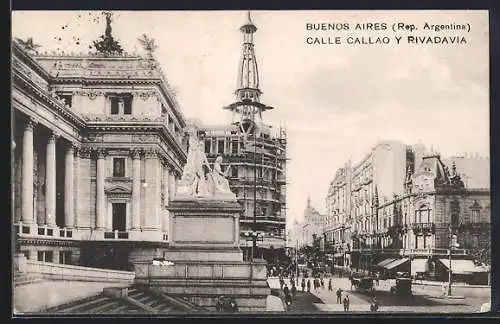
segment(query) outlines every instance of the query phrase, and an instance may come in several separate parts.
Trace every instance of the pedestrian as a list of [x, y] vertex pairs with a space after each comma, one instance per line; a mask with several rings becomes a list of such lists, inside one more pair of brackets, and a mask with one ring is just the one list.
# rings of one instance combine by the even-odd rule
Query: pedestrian
[[374, 296], [371, 301], [370, 306], [370, 311], [373, 312], [377, 312], [379, 308], [379, 302], [375, 296]]
[[321, 281], [321, 288], [324, 289], [325, 287], [324, 280], [322, 277], [320, 283]]
[[285, 297], [285, 301], [288, 308], [291, 304], [291, 298], [290, 291], [287, 285], [285, 283], [283, 290]]
[[339, 304], [343, 303], [342, 302], [342, 292], [341, 288], [338, 288], [337, 292], [336, 290], [337, 302]]
[[346, 293], [346, 295], [343, 300], [343, 303], [344, 311], [349, 311], [349, 297]]
[[376, 284], [378, 287], [379, 285], [379, 280], [380, 274], [378, 271], [375, 276]]
[[297, 290], [296, 286], [294, 285], [296, 284], [293, 284], [291, 290], [293, 298], [294, 299], [296, 298]]
[[328, 285], [328, 290], [330, 291], [334, 290], [332, 288], [332, 280], [330, 277]]
[[306, 282], [304, 277], [302, 280], [301, 287], [302, 285], [302, 292], [306, 291], [305, 290]]
[[279, 281], [280, 285], [280, 289], [283, 290], [283, 287], [285, 284], [283, 277], [280, 277]]
[[307, 281], [307, 291], [310, 292], [311, 287], [311, 283], [309, 278]]

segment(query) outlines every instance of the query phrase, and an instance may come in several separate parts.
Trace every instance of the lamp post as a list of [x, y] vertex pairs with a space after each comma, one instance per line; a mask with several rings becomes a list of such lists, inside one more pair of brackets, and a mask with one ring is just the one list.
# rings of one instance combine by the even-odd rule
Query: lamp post
[[299, 272], [298, 267], [298, 238], [296, 241], [295, 262], [295, 269], [296, 267], [295, 271], [296, 275], [295, 277], [297, 282], [297, 287], [298, 285]]
[[449, 230], [449, 239], [450, 237], [448, 253], [449, 255], [449, 260], [448, 283], [448, 287], [447, 296], [451, 296], [452, 275], [452, 251], [453, 249], [458, 247], [459, 245], [457, 241], [457, 235], [453, 235], [452, 228], [451, 224], [450, 223]]

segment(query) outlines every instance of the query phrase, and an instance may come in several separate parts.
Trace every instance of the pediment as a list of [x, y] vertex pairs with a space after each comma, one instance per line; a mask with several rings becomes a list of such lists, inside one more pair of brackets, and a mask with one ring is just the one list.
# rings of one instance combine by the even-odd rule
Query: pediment
[[108, 194], [131, 194], [131, 190], [128, 188], [123, 186], [115, 185], [107, 188], [106, 188], [105, 192]]

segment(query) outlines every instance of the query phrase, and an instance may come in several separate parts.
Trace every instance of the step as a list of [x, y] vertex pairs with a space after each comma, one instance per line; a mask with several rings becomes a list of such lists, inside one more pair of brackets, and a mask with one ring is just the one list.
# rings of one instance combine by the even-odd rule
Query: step
[[90, 308], [90, 309], [95, 306], [98, 305], [103, 302], [105, 302], [109, 299], [107, 297], [99, 296], [95, 299], [93, 299], [88, 301], [81, 304], [77, 304], [73, 306], [68, 308], [64, 308], [58, 311], [58, 312], [62, 312], [67, 313], [65, 312], [83, 311]]
[[157, 309], [158, 313], [159, 313], [167, 314], [172, 312], [176, 309], [175, 308], [170, 306], [171, 305], [165, 305], [161, 308], [159, 308]]
[[112, 299], [109, 299], [108, 302], [101, 305], [95, 308], [90, 309], [88, 312], [91, 314], [105, 313], [106, 312], [111, 309], [115, 308], [119, 306], [119, 303], [116, 301]]
[[147, 305], [156, 301], [155, 296], [145, 295], [139, 298], [135, 297], [132, 297], [139, 302], [145, 305]]
[[160, 305], [160, 307], [166, 304], [161, 300], [157, 298], [158, 299], [155, 299], [151, 302], [146, 305], [150, 307], [152, 307], [150, 308], [157, 309]]
[[128, 295], [130, 297], [136, 299], [140, 298], [146, 295], [145, 294], [145, 293], [141, 291], [135, 290], [137, 291], [131, 292], [133, 293], [129, 292]]
[[116, 308], [109, 311], [108, 314], [126, 314], [129, 307], [132, 307], [128, 305], [121, 305]]

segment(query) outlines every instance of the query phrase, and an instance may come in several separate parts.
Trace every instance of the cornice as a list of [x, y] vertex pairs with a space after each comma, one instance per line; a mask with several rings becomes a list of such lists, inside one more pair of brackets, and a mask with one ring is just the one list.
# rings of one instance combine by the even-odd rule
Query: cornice
[[[57, 101], [52, 97], [45, 91], [41, 89], [31, 80], [25, 77], [18, 73], [14, 73], [13, 77], [15, 82], [16, 81], [20, 82], [17, 87], [21, 86], [25, 91], [20, 88], [20, 92], [28, 92], [45, 103], [60, 116], [70, 121], [77, 126], [82, 128], [85, 127], [85, 123], [80, 117], [70, 110], [64, 106], [61, 102]], [[15, 67], [13, 71], [16, 71]]]

